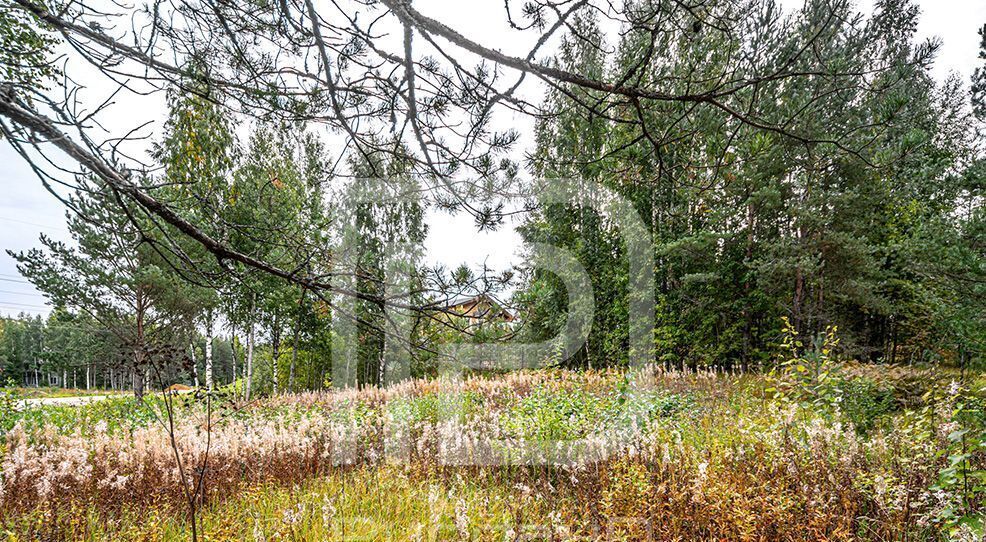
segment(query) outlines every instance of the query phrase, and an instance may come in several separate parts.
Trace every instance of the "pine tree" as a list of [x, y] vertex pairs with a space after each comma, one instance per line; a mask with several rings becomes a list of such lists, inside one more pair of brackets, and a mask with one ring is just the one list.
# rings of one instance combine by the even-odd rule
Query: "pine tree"
[[[73, 196], [70, 203], [84, 214], [67, 213], [67, 225], [75, 246], [41, 236], [42, 249], [33, 249], [25, 253], [7, 252], [18, 261], [18, 270], [58, 306], [83, 312], [112, 334], [126, 354], [123, 370], [131, 377], [134, 393], [139, 397], [143, 395], [145, 374], [152, 370], [159, 374], [175, 368], [169, 366], [174, 359], [171, 351], [173, 319], [180, 316], [184, 301], [176, 294], [180, 289], [175, 278], [166, 271], [127, 214], [110, 201], [115, 197], [103, 184], [92, 180], [82, 180], [85, 190]], [[94, 218], [87, 221], [79, 216]]]

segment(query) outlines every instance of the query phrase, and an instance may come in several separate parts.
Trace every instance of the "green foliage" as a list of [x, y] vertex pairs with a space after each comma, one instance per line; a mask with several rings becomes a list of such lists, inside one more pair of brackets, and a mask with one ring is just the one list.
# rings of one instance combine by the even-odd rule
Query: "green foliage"
[[50, 429], [63, 434], [78, 432], [85, 434], [94, 430], [97, 426], [111, 433], [126, 433], [138, 428], [146, 427], [159, 419], [158, 414], [161, 410], [160, 398], [148, 396], [142, 400], [129, 396], [119, 396], [75, 406], [42, 405], [20, 406], [0, 411], [0, 437], [19, 423], [28, 432]]
[[49, 81], [59, 74], [59, 70], [50, 58], [50, 51], [55, 42], [48, 32], [48, 27], [32, 14], [20, 7], [6, 2], [0, 12], [0, 83], [22, 86], [31, 89], [44, 89]]
[[17, 417], [19, 398], [16, 388], [16, 383], [9, 378], [4, 385], [0, 389], [0, 437], [10, 430], [16, 422]]
[[[134, 374], [135, 394], [143, 394], [144, 376], [154, 372], [156, 376], [178, 372], [186, 318], [191, 306], [185, 282], [147, 241], [139, 216], [117, 204], [114, 191], [98, 178], [83, 178], [78, 181], [82, 188], [70, 197], [74, 210], [66, 214], [71, 243], [40, 236], [43, 247], [20, 253], [8, 252], [18, 263], [18, 270], [58, 307], [52, 314], [45, 329], [45, 338], [51, 348], [40, 356], [64, 372], [70, 364], [86, 365], [90, 361], [102, 358], [103, 364], [127, 375]], [[39, 384], [36, 367], [35, 386]]]
[[980, 41], [979, 60], [982, 61], [981, 65], [976, 67], [973, 73], [971, 89], [972, 93], [972, 102], [974, 114], [980, 122], [986, 122], [986, 23], [978, 31]]
[[579, 391], [564, 393], [553, 392], [545, 389], [536, 389], [504, 414], [503, 426], [509, 434], [516, 437], [538, 440], [570, 440], [584, 437], [592, 430], [597, 429], [597, 424], [607, 404], [602, 398]]
[[[709, 2], [705, 14], [742, 22], [725, 34], [704, 28], [698, 40], [691, 33], [695, 15], [683, 10], [664, 13], [662, 4], [641, 4], [639, 16], [670, 17], [677, 29], [656, 36], [642, 28], [628, 28], [615, 43], [605, 43], [593, 16], [578, 17], [554, 60], [562, 69], [585, 74], [636, 74], [641, 84], [660, 80], [663, 92], [693, 93], [695, 80], [716, 80], [723, 73], [757, 75], [789, 62], [806, 72], [836, 65], [858, 75], [841, 82], [819, 79], [791, 84], [764, 81], [755, 94], [774, 98], [753, 113], [762, 119], [784, 119], [808, 106], [818, 113], [797, 120], [799, 135], [826, 140], [833, 126], [867, 126], [839, 139], [839, 143], [802, 146], [790, 139], [740, 123], [724, 112], [672, 101], [624, 102], [572, 85], [548, 93], [544, 104], [553, 114], [540, 120], [530, 165], [537, 179], [566, 178], [604, 187], [633, 204], [654, 240], [656, 300], [655, 358], [674, 366], [759, 365], [768, 361], [782, 315], [805, 337], [839, 326], [844, 354], [869, 361], [909, 362], [933, 352], [956, 365], [982, 359], [984, 351], [983, 174], [965, 92], [955, 79], [936, 83], [927, 67], [935, 48], [914, 35], [919, 11], [908, 1], [878, 3], [872, 15], [856, 24], [818, 26], [820, 20], [857, 20], [851, 2], [806, 2], [801, 9], [783, 14], [763, 2]], [[539, 207], [519, 229], [526, 240], [556, 244], [574, 253], [590, 275], [597, 306], [587, 346], [569, 362], [574, 366], [620, 365], [626, 358], [627, 259], [614, 221], [582, 205]], [[530, 310], [526, 329], [536, 340], [554, 336], [566, 314], [564, 285], [552, 274], [534, 270], [518, 299]], [[813, 38], [827, 44], [810, 58], [792, 54]], [[585, 114], [585, 103], [598, 103], [605, 114]], [[982, 68], [977, 74], [977, 103], [982, 102]], [[741, 90], [735, 97], [752, 104], [755, 97]], [[752, 47], [747, 63], [734, 54]], [[536, 179], [530, 192], [540, 193], [542, 181]], [[876, 81], [861, 75], [881, 72]], [[654, 48], [674, 54], [649, 54]]]
[[387, 405], [388, 411], [397, 419], [413, 425], [421, 423], [436, 424], [440, 422], [452, 419], [465, 423], [482, 412], [483, 406], [483, 398], [475, 393], [468, 392], [460, 394], [432, 393], [425, 394], [406, 400], [398, 400]]
[[[761, 396], [760, 376], [653, 370], [637, 376], [613, 371], [580, 373], [531, 371], [493, 379], [442, 380], [389, 389], [278, 395], [233, 410], [224, 391], [176, 396], [177, 415], [187, 440], [198, 436], [207, 397], [212, 400], [214, 421], [225, 429], [213, 436], [214, 470], [204, 523], [209, 539], [242, 539], [260, 532], [277, 537], [340, 537], [341, 522], [373, 514], [395, 539], [409, 539], [423, 523], [438, 522], [436, 539], [461, 538], [466, 526], [498, 519], [528, 522], [534, 508], [564, 530], [555, 531], [560, 539], [592, 535], [593, 520], [603, 517], [610, 536], [639, 541], [653, 534], [646, 523], [621, 520], [662, 513], [661, 536], [685, 540], [713, 537], [802, 540], [805, 532], [839, 534], [836, 538], [876, 540], [978, 540], [983, 497], [982, 404], [975, 393], [935, 380], [926, 407], [889, 412], [867, 433], [859, 433], [814, 403], [777, 402]], [[162, 446], [148, 410], [127, 397], [74, 410], [43, 408], [24, 417], [26, 453], [10, 456], [4, 467], [29, 475], [6, 478], [22, 491], [45, 484], [33, 475], [42, 473], [76, 489], [43, 508], [28, 500], [4, 511], [0, 525], [22, 538], [65, 539], [179, 539], [187, 529], [179, 507], [160, 501], [167, 495], [180, 500], [180, 490], [166, 477], [171, 468], [169, 453], [137, 454], [120, 466], [98, 446], [79, 456], [56, 446], [82, 446], [87, 433], [98, 426], [107, 450], [130, 440]], [[465, 467], [438, 462], [441, 446], [460, 434], [469, 439], [523, 439], [544, 451], [556, 449], [554, 441], [590, 436], [614, 452], [588, 464], [547, 466], [518, 464]], [[827, 382], [842, 393], [842, 403], [887, 405], [890, 379], [848, 377], [848, 370]], [[139, 472], [160, 474], [152, 494], [100, 482]], [[336, 465], [324, 462], [340, 446], [354, 446], [353, 464]], [[409, 443], [417, 453], [395, 465], [388, 454], [394, 442]], [[100, 467], [56, 473], [64, 457]], [[611, 433], [635, 423], [639, 429], [627, 440]], [[72, 439], [49, 438], [53, 431], [82, 434]], [[383, 521], [396, 511], [409, 516], [398, 523]], [[648, 380], [646, 390], [634, 386], [640, 375]], [[504, 458], [522, 448], [507, 443]], [[640, 418], [622, 416], [621, 411], [644, 413]], [[148, 400], [147, 406], [160, 410], [160, 402]]]
[[819, 406], [833, 406], [838, 400], [837, 387], [833, 386], [838, 372], [838, 364], [834, 354], [840, 340], [836, 337], [837, 328], [831, 327], [813, 337], [810, 344], [804, 344], [798, 332], [785, 316], [783, 330], [784, 334], [780, 346], [783, 357], [777, 367], [771, 370], [770, 376], [775, 385], [771, 390], [788, 399], [809, 402]]
[[507, 434], [515, 437], [536, 440], [573, 440], [596, 434], [625, 430], [634, 425], [643, 427], [653, 419], [672, 416], [691, 407], [693, 402], [689, 396], [651, 391], [632, 391], [621, 385], [610, 394], [601, 395], [580, 389], [569, 390], [562, 392], [545, 388], [537, 388], [506, 410], [500, 419]]
[[986, 417], [983, 410], [985, 402], [981, 398], [971, 394], [957, 382], [953, 382], [947, 399], [951, 407], [951, 429], [946, 436], [949, 444], [946, 453], [946, 466], [940, 471], [938, 483], [931, 489], [943, 492], [948, 498], [938, 517], [954, 536], [964, 530], [974, 538], [986, 537], [986, 514], [982, 511], [986, 503], [986, 470], [981, 461], [986, 455], [986, 426], [983, 422]]
[[2, 328], [0, 335], [0, 373], [6, 380], [13, 379], [25, 385], [29, 384], [40, 385], [36, 380], [36, 371], [41, 369], [44, 347], [45, 324], [40, 316], [29, 316], [25, 314], [18, 318], [5, 318], [0, 321]]
[[893, 389], [882, 385], [871, 379], [863, 377], [855, 378], [839, 378], [832, 384], [838, 395], [838, 405], [839, 411], [846, 420], [853, 424], [857, 431], [865, 434], [873, 430], [879, 419], [890, 414], [896, 410], [897, 406]]
[[783, 354], [782, 361], [767, 375], [772, 387], [767, 390], [775, 393], [780, 399], [807, 403], [813, 408], [820, 408], [831, 415], [836, 415], [852, 424], [859, 433], [866, 434], [873, 430], [879, 420], [898, 409], [894, 385], [863, 376], [841, 375], [841, 364], [835, 355], [839, 342], [836, 328], [832, 327], [812, 338], [810, 344], [805, 345], [789, 321], [785, 317], [783, 330], [784, 335], [780, 345]]

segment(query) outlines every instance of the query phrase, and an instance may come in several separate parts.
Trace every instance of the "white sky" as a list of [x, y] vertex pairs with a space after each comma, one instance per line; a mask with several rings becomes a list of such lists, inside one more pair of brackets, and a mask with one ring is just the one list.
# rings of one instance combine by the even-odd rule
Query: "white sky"
[[[0, 142], [0, 249], [23, 251], [39, 246], [38, 237], [42, 233], [57, 239], [67, 239], [63, 206], [47, 192], [27, 165], [6, 142]], [[476, 268], [484, 263], [496, 270], [506, 269], [518, 261], [519, 239], [510, 222], [498, 231], [477, 233], [471, 216], [430, 212], [429, 217], [430, 230], [426, 245], [429, 262], [454, 268], [462, 262]], [[943, 41], [933, 74], [940, 79], [954, 72], [967, 82], [977, 64], [978, 44], [977, 29], [986, 23], [986, 0], [918, 0], [922, 13], [918, 33], [921, 38], [936, 36]], [[442, 21], [474, 40], [509, 53], [525, 52], [530, 43], [527, 38], [517, 39], [518, 33], [508, 28], [502, 2], [498, 0], [447, 2], [440, 0], [419, 1], [414, 5], [423, 12]], [[0, 256], [0, 315], [12, 315], [22, 312], [46, 314], [45, 298], [17, 274], [14, 261], [4, 251]], [[137, 99], [126, 99], [116, 107], [120, 118], [131, 121], [150, 110], [152, 117], [163, 118], [163, 100], [156, 98], [158, 111]], [[518, 128], [525, 136], [520, 143], [524, 146], [530, 145], [530, 119], [502, 111], [497, 124]], [[861, 0], [858, 4], [863, 12], [871, 12], [873, 0]], [[86, 81], [85, 69], [72, 65], [77, 80]], [[800, 5], [803, 0], [782, 0], [782, 4], [792, 7]]]

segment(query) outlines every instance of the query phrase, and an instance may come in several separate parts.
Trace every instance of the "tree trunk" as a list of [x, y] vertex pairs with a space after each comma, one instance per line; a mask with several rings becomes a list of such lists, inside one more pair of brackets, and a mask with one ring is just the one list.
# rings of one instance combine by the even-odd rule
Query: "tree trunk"
[[383, 340], [383, 345], [381, 348], [378, 364], [377, 373], [377, 379], [376, 386], [383, 386], [386, 376], [386, 359], [385, 354], [387, 346], [386, 341], [388, 340], [385, 334]]
[[145, 331], [144, 326], [147, 307], [145, 298], [142, 289], [138, 288], [136, 294], [135, 301], [136, 342], [134, 350], [134, 363], [132, 375], [133, 388], [136, 399], [141, 399], [144, 393], [143, 384], [143, 380], [141, 373], [145, 366], [145, 349], [146, 345], [145, 340]]
[[213, 368], [212, 364], [213, 360], [213, 354], [212, 350], [213, 344], [213, 315], [211, 310], [207, 312], [206, 321], [206, 340], [204, 356], [205, 356], [205, 382], [207, 389], [212, 390], [213, 388]]
[[87, 363], [86, 370], [86, 391], [90, 390], [91, 382], [90, 377], [90, 373], [91, 365]]
[[299, 309], [296, 318], [293, 339], [292, 354], [289, 371], [288, 391], [294, 391], [294, 379], [299, 341], [301, 321], [301, 314], [305, 297], [305, 293], [303, 289], [299, 302]]
[[298, 333], [296, 329], [295, 335], [294, 342], [292, 349], [292, 354], [289, 369], [289, 379], [287, 387], [287, 391], [294, 391], [294, 378], [295, 368], [297, 357], [297, 343], [298, 345], [297, 337]]
[[232, 363], [231, 378], [235, 395], [235, 387], [237, 376], [237, 372], [236, 370], [237, 366], [236, 357], [237, 353], [236, 350], [237, 343], [235, 333], [230, 333], [230, 339], [231, 357]]
[[[144, 394], [144, 379], [142, 374], [135, 368], [131, 375], [134, 394], [137, 399], [141, 399]], [[139, 367], [139, 364], [136, 366]]]
[[896, 363], [896, 358], [898, 339], [898, 327], [896, 320], [891, 316], [891, 340], [890, 361], [891, 365]]
[[743, 331], [742, 370], [748, 370], [751, 351], [752, 351], [753, 311], [750, 298], [751, 294], [751, 272], [749, 268], [753, 257], [755, 214], [753, 205], [749, 201], [749, 194], [747, 194], [747, 231], [744, 263], [743, 268], [745, 272], [743, 281], [744, 303], [742, 313], [744, 324]]
[[245, 378], [245, 398], [248, 402], [251, 396], [252, 382], [253, 352], [254, 354], [254, 325], [251, 314], [247, 338], [246, 365], [245, 369], [246, 373]]
[[802, 271], [799, 266], [796, 270], [795, 283], [792, 306], [792, 310], [794, 322], [794, 327], [799, 333], [804, 332], [802, 324], [802, 305], [804, 290], [804, 279]]
[[280, 353], [281, 332], [280, 330], [279, 321], [275, 319], [271, 330], [272, 344], [271, 366], [272, 370], [272, 388], [275, 395], [278, 391], [278, 360]]
[[193, 383], [195, 388], [199, 387], [199, 380], [197, 368], [197, 361], [195, 355], [195, 350], [196, 352], [194, 337], [190, 344], [190, 355], [191, 365], [193, 376]]

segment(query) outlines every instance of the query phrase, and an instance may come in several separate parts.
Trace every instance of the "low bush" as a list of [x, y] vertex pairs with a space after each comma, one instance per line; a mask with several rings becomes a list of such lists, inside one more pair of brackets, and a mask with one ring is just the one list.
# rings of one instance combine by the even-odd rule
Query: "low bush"
[[839, 397], [838, 408], [843, 417], [855, 427], [857, 431], [865, 434], [871, 431], [880, 419], [898, 409], [893, 388], [882, 385], [871, 379], [862, 376], [854, 378], [841, 378], [833, 384]]

